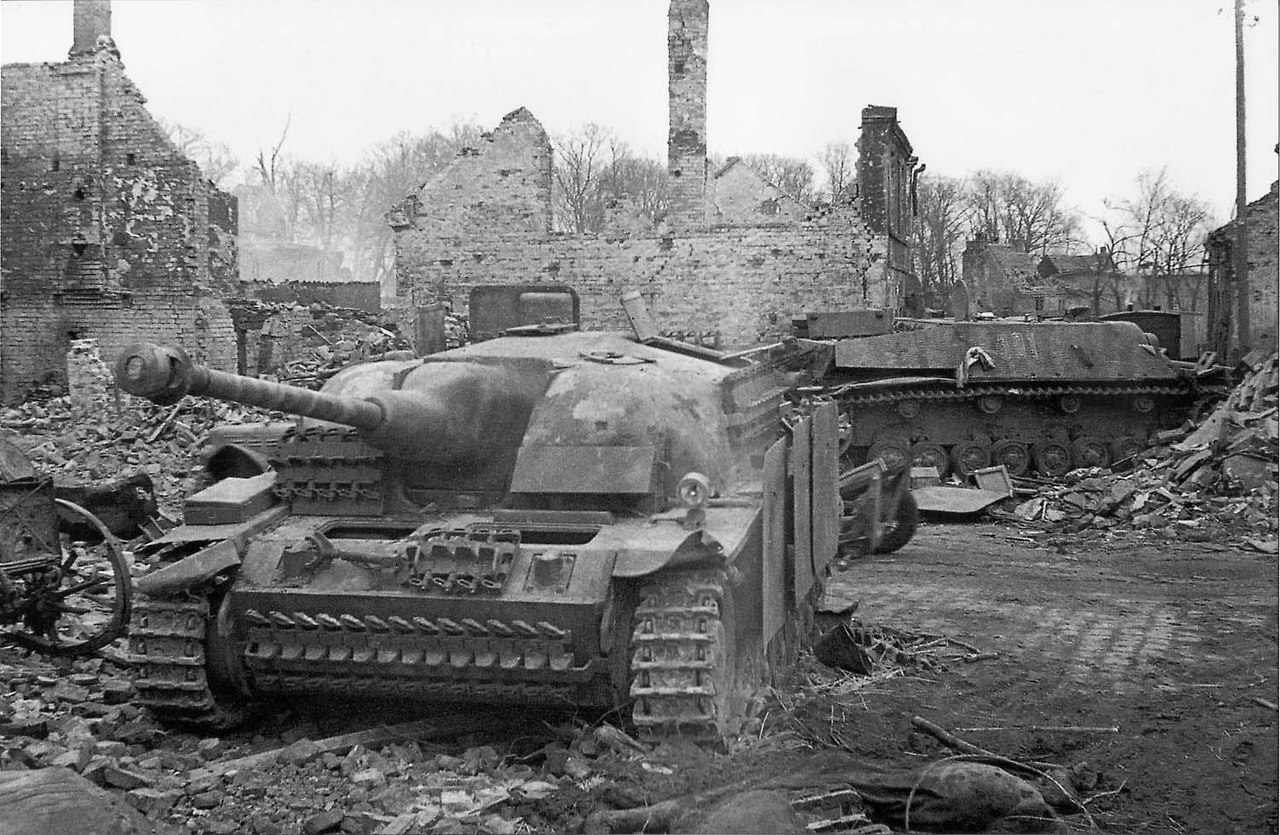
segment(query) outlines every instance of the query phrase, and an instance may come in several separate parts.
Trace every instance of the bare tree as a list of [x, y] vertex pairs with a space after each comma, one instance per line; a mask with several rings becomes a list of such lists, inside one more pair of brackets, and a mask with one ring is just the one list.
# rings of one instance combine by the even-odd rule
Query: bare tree
[[262, 183], [274, 193], [282, 175], [282, 164], [281, 151], [285, 142], [291, 122], [291, 112], [287, 118], [279, 139], [268, 154], [260, 147], [255, 164], [255, 170], [259, 173]]
[[616, 158], [621, 143], [611, 131], [594, 123], [588, 123], [576, 132], [555, 137], [553, 141], [557, 156], [553, 179], [557, 188], [557, 215], [568, 230], [577, 233], [598, 231], [603, 226], [604, 216], [601, 181], [605, 171]]
[[925, 305], [934, 308], [945, 307], [949, 300], [951, 288], [960, 276], [958, 257], [964, 246], [965, 235], [970, 219], [970, 209], [966, 197], [966, 184], [963, 180], [939, 175], [924, 175], [918, 180], [917, 191], [918, 216], [914, 225], [912, 253], [916, 274], [920, 282]]
[[763, 179], [780, 190], [786, 195], [806, 204], [814, 203], [814, 172], [812, 167], [806, 160], [773, 154], [749, 154], [741, 157], [742, 162], [752, 169]]
[[1016, 173], [980, 170], [967, 181], [966, 200], [971, 216], [971, 233], [982, 233], [992, 240], [1002, 240], [1030, 253], [1045, 253], [1051, 250], [1068, 251], [1083, 244], [1080, 219], [1076, 211], [1065, 204], [1065, 194], [1057, 182], [1034, 182]]
[[1167, 168], [1142, 171], [1135, 180], [1136, 194], [1127, 197], [1104, 200], [1107, 215], [1100, 219], [1112, 257], [1122, 271], [1143, 278], [1146, 288], [1140, 301], [1146, 306], [1163, 305], [1191, 310], [1198, 308], [1197, 300], [1203, 281], [1195, 278], [1174, 278], [1198, 272], [1203, 260], [1203, 247], [1206, 236], [1215, 224], [1207, 204], [1198, 197], [1181, 194], [1172, 186]]
[[198, 130], [178, 123], [160, 119], [159, 124], [169, 137], [178, 151], [197, 163], [205, 177], [219, 187], [223, 187], [227, 178], [239, 167], [239, 161], [225, 143], [213, 140]]
[[852, 198], [856, 179], [856, 160], [853, 146], [842, 140], [830, 142], [825, 146], [820, 154], [819, 159], [826, 177], [826, 192], [833, 203]]
[[665, 165], [656, 160], [635, 156], [627, 144], [618, 138], [611, 130], [589, 122], [575, 132], [555, 137], [553, 141], [557, 154], [553, 183], [558, 227], [576, 233], [598, 232], [603, 229], [610, 214], [630, 214], [638, 224], [652, 226], [665, 216], [668, 204], [668, 185]]

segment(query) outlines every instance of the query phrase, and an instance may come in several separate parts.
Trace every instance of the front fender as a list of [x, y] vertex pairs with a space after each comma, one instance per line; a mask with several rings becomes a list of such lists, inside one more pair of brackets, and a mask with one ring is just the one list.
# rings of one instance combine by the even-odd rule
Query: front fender
[[215, 543], [192, 555], [150, 573], [135, 582], [135, 587], [139, 592], [155, 597], [165, 597], [193, 587], [241, 564], [241, 553], [237, 540], [227, 539]]
[[723, 559], [724, 550], [720, 543], [702, 529], [688, 533], [672, 547], [627, 548], [619, 552], [613, 571], [615, 577], [635, 578], [649, 575], [665, 568], [714, 560]]

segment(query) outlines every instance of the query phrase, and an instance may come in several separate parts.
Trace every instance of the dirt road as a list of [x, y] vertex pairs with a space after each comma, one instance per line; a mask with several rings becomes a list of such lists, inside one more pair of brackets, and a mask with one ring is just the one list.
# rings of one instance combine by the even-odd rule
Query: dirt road
[[[932, 740], [911, 735], [910, 716], [919, 714], [947, 728], [1015, 728], [959, 732], [967, 740], [1009, 756], [1069, 763], [1086, 761], [1099, 772], [1098, 792], [1124, 788], [1090, 805], [1101, 827], [1116, 832], [1276, 832], [1277, 823], [1277, 714], [1253, 699], [1277, 699], [1277, 559], [1212, 544], [1143, 539], [1130, 531], [1102, 545], [1036, 547], [1015, 527], [984, 525], [924, 525], [913, 542], [895, 554], [863, 559], [831, 581], [832, 593], [862, 601], [857, 613], [864, 621], [955, 637], [1000, 655], [994, 660], [954, 665], [945, 671], [899, 678], [862, 693], [844, 712], [843, 736], [865, 755], [883, 761], [916, 747], [933, 754]], [[1119, 732], [1015, 730], [1030, 726], [1116, 727]]]

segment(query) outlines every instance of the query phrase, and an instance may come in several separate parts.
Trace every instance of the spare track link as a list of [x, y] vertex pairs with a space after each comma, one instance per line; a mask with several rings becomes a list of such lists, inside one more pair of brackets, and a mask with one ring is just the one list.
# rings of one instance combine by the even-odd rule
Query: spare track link
[[238, 710], [230, 709], [216, 698], [207, 680], [205, 641], [210, 621], [210, 607], [208, 597], [198, 596], [183, 600], [159, 599], [140, 594], [134, 603], [130, 632], [128, 657], [133, 671], [133, 681], [138, 703], [150, 710], [164, 721], [210, 729], [224, 729], [239, 723], [242, 717]]
[[681, 735], [685, 737], [719, 739], [732, 729], [728, 710], [734, 678], [732, 637], [726, 633], [734, 627], [722, 619], [726, 594], [726, 574], [721, 570], [674, 572], [643, 585], [633, 622], [630, 696], [634, 699], [633, 718], [638, 729], [647, 736]]
[[1011, 384], [1007, 386], [977, 386], [961, 389], [912, 388], [896, 390], [888, 389], [873, 392], [857, 393], [836, 385], [823, 393], [838, 399], [841, 404], [860, 405], [895, 402], [909, 399], [930, 400], [969, 400], [988, 395], [996, 395], [1021, 399], [1043, 398], [1067, 395], [1096, 395], [1113, 396], [1136, 395], [1200, 395], [1225, 393], [1229, 388], [1218, 386], [1203, 386], [1195, 387], [1163, 385], [1143, 385], [1116, 387], [1073, 385], [1027, 385]]

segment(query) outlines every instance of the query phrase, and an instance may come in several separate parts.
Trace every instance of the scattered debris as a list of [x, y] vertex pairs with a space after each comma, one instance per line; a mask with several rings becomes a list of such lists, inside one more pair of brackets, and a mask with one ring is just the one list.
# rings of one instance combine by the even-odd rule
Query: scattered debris
[[1009, 509], [991, 508], [991, 516], [1078, 538], [1102, 535], [1108, 530], [1123, 528], [1162, 538], [1199, 542], [1234, 543], [1266, 554], [1276, 554], [1280, 484], [1278, 460], [1277, 404], [1278, 356], [1259, 362], [1229, 395], [1198, 421], [1154, 435], [1158, 445], [1140, 454], [1130, 472], [1094, 468], [1072, 471], [1061, 484], [1051, 485], [1020, 478], [1013, 481], [1020, 494], [1030, 488], [1033, 495]]
[[1006, 498], [1009, 494], [1003, 491], [997, 491], [940, 485], [935, 485], [912, 490], [912, 494], [922, 515], [948, 519], [971, 518]]

